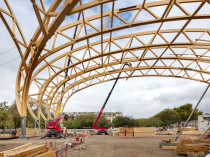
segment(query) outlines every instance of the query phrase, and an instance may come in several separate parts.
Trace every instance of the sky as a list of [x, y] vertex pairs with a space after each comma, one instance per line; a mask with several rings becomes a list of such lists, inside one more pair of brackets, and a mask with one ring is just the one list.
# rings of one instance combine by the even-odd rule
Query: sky
[[[121, 112], [126, 116], [130, 116], [136, 118], [148, 118], [167, 108], [173, 108], [187, 103], [191, 103], [195, 106], [208, 84], [206, 84], [190, 80], [175, 78], [153, 77], [142, 77], [138, 78], [130, 78], [126, 81], [125, 79], [119, 80], [108, 102], [104, 112]], [[19, 54], [1, 19], [0, 21], [0, 97], [0, 102], [6, 101], [10, 104], [15, 100], [15, 85], [17, 72], [20, 61]], [[72, 96], [63, 112], [96, 112], [100, 110], [114, 82], [110, 81], [102, 84], [95, 85], [79, 92]], [[18, 0], [14, 1], [9, 1], [14, 12], [22, 29], [27, 41], [29, 42], [38, 24], [37, 20], [30, 1], [26, 0]], [[210, 112], [210, 108], [209, 104], [210, 100], [210, 91], [208, 91], [199, 106], [198, 109], [204, 112]], [[122, 8], [128, 6], [136, 5], [138, 3], [134, 0], [122, 0], [123, 3], [116, 2], [116, 8]], [[94, 13], [100, 11], [96, 7], [95, 9], [87, 11], [85, 15], [94, 15]], [[136, 32], [140, 29], [138, 27], [133, 29], [129, 29], [129, 33]], [[126, 32], [117, 32], [112, 34], [114, 36], [121, 35]], [[205, 21], [202, 26], [206, 29], [210, 27]], [[199, 23], [193, 22], [191, 26], [196, 28]], [[110, 10], [110, 5], [106, 5], [103, 10]], [[0, 7], [3, 7], [3, 0], [0, 0]], [[209, 6], [205, 6], [203, 12], [209, 9]], [[148, 18], [147, 14], [143, 14], [142, 17]], [[148, 28], [143, 27], [140, 31], [143, 31]], [[193, 6], [189, 6], [191, 10], [193, 10]], [[167, 25], [172, 28], [175, 25]], [[12, 62], [7, 63], [8, 61]]]

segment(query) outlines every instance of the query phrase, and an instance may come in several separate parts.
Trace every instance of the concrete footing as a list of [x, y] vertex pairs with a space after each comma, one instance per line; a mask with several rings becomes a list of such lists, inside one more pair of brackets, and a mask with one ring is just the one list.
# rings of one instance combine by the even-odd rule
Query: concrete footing
[[21, 117], [21, 138], [26, 138], [26, 117]]

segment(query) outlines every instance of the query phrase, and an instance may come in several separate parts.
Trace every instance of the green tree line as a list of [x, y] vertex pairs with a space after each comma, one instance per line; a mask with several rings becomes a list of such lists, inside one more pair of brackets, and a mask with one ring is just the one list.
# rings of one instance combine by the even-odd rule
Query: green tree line
[[[125, 116], [119, 116], [114, 119], [113, 119], [112, 123], [103, 116], [101, 116], [97, 126], [102, 127], [108, 127], [106, 128], [113, 127], [153, 127], [166, 126], [170, 126], [171, 124], [178, 123], [180, 124], [182, 121], [186, 121], [193, 109], [191, 104], [188, 103], [179, 107], [171, 109], [166, 109], [162, 111], [151, 117], [147, 118], [135, 119], [131, 117]], [[10, 106], [5, 100], [4, 102], [0, 102], [0, 128], [2, 129], [6, 127], [9, 128], [19, 128], [21, 124], [21, 119], [19, 115], [15, 100]], [[93, 125], [97, 117], [97, 115], [96, 115], [92, 113], [84, 115], [79, 115], [75, 117], [69, 117], [67, 121], [63, 120], [65, 128], [74, 128], [78, 129], [85, 128], [92, 128]], [[35, 122], [33, 118], [30, 114], [31, 113], [27, 112], [26, 125], [26, 126], [30, 128], [34, 128], [34, 122]], [[201, 111], [196, 110], [193, 115], [191, 119], [192, 120], [197, 120], [198, 116], [203, 114], [203, 112]], [[37, 113], [37, 109], [35, 104], [31, 102], [30, 103], [30, 104], [35, 114]], [[43, 119], [41, 119], [40, 122], [41, 128], [44, 128], [45, 124]], [[43, 114], [46, 115], [46, 110], [42, 107]]]
[[[21, 126], [21, 118], [18, 112], [17, 108], [16, 101], [12, 101], [14, 102], [10, 105], [8, 105], [8, 102], [4, 101], [5, 102], [0, 102], [0, 129], [3, 129], [8, 128], [6, 129], [15, 128], [20, 128]], [[27, 112], [26, 123], [26, 127], [30, 128], [34, 128], [35, 126], [35, 121], [34, 119], [29, 112]], [[36, 114], [38, 109], [37, 109], [35, 104], [31, 102], [29, 103], [32, 108], [34, 113]], [[45, 127], [45, 122], [42, 118], [40, 121], [40, 127], [43, 128]], [[46, 110], [43, 108], [42, 107], [43, 114], [46, 115]]]
[[[64, 126], [67, 128], [73, 128], [80, 129], [84, 128], [91, 129], [97, 117], [94, 113], [88, 113], [90, 114], [83, 115], [79, 115], [74, 118], [72, 117], [67, 119], [69, 120], [65, 121], [64, 122]], [[104, 127], [108, 128], [112, 126], [111, 122], [108, 120], [102, 115], [99, 120], [97, 126], [100, 127]]]
[[[176, 107], [172, 109], [166, 109], [151, 117], [146, 119], [138, 119], [136, 123], [137, 126], [149, 127], [170, 126], [171, 124], [178, 123], [180, 126], [180, 124], [182, 121], [186, 121], [189, 116], [193, 110], [192, 105], [192, 104], [187, 103], [189, 104], [186, 104], [176, 108]], [[202, 111], [198, 111], [198, 109], [196, 109], [190, 120], [196, 120], [198, 119], [198, 115], [202, 115], [203, 113]]]

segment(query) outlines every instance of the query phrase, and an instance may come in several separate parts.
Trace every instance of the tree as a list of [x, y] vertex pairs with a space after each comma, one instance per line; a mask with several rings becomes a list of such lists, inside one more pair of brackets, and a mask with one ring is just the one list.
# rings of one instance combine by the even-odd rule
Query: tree
[[[179, 113], [175, 110], [170, 109], [166, 109], [162, 111], [154, 116], [154, 118], [158, 118], [160, 120], [159, 123], [160, 121], [159, 125], [157, 126], [164, 125], [162, 126], [167, 126], [171, 124], [173, 124], [179, 121], [180, 121], [180, 117]], [[163, 122], [160, 122], [161, 120]]]
[[125, 116], [126, 117], [122, 116], [119, 116], [113, 119], [113, 123], [112, 121], [114, 127], [134, 127], [135, 125], [135, 120], [133, 118]]
[[153, 117], [148, 118], [146, 122], [147, 122], [145, 125], [145, 127], [158, 127], [163, 125], [163, 121], [158, 117], [153, 116]]
[[[67, 121], [64, 122], [64, 125], [68, 128], [74, 128], [78, 129], [87, 128], [92, 128], [93, 125], [97, 117], [95, 114], [91, 113], [89, 114], [84, 115], [80, 115], [76, 116], [73, 120], [72, 118], [67, 120]], [[109, 127], [110, 125], [109, 121], [103, 116], [101, 116], [99, 121], [98, 122], [97, 126], [102, 127]]]
[[147, 122], [147, 119], [146, 118], [142, 118], [140, 119], [136, 119], [135, 121], [135, 125], [133, 126], [138, 127], [145, 127]]
[[8, 104], [8, 102], [4, 101], [5, 102], [0, 102], [0, 108], [7, 111], [9, 109]]
[[[193, 110], [192, 106], [193, 105], [188, 103], [186, 104], [181, 106], [173, 109], [173, 110], [177, 111], [177, 112], [180, 116], [180, 118], [178, 122], [180, 123], [182, 121], [186, 121], [189, 116]], [[196, 109], [190, 120], [196, 120], [198, 119], [198, 115], [202, 115], [203, 113], [202, 111], [198, 111], [198, 109]]]
[[5, 110], [1, 108], [0, 109], [0, 127], [3, 128], [6, 126], [6, 124], [5, 126], [8, 116], [8, 112]]
[[10, 128], [14, 127], [13, 115], [11, 111], [10, 113], [10, 107], [6, 104], [8, 104], [5, 100], [4, 102], [0, 102], [0, 127], [3, 128], [7, 127]]
[[16, 102], [15, 100], [11, 106], [10, 105], [9, 111], [12, 116], [12, 117], [14, 124], [14, 128], [19, 128], [21, 125], [21, 118], [18, 112]]
[[101, 116], [98, 122], [98, 125], [96, 126], [103, 127], [107, 128], [111, 126], [110, 122], [105, 116]]

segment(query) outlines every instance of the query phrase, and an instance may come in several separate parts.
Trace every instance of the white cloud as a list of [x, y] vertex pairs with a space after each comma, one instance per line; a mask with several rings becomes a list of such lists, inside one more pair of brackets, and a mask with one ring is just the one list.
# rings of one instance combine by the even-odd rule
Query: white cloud
[[[187, 80], [174, 78], [152, 77], [147, 77], [143, 78], [131, 78], [127, 81], [123, 80], [119, 80], [119, 82], [113, 92], [107, 104], [105, 111], [121, 111], [124, 115], [131, 116], [137, 118], [146, 117], [150, 117], [164, 109], [169, 108], [177, 107], [184, 104], [189, 103], [196, 104], [200, 97], [206, 87], [206, 84], [194, 81]], [[64, 111], [70, 112], [77, 111], [99, 111], [103, 104], [114, 82], [113, 81], [94, 86], [73, 95]], [[206, 107], [208, 106], [207, 100], [210, 95], [210, 90], [204, 98], [199, 107], [202, 111], [203, 108], [207, 109], [203, 112], [210, 112], [210, 108]]]

